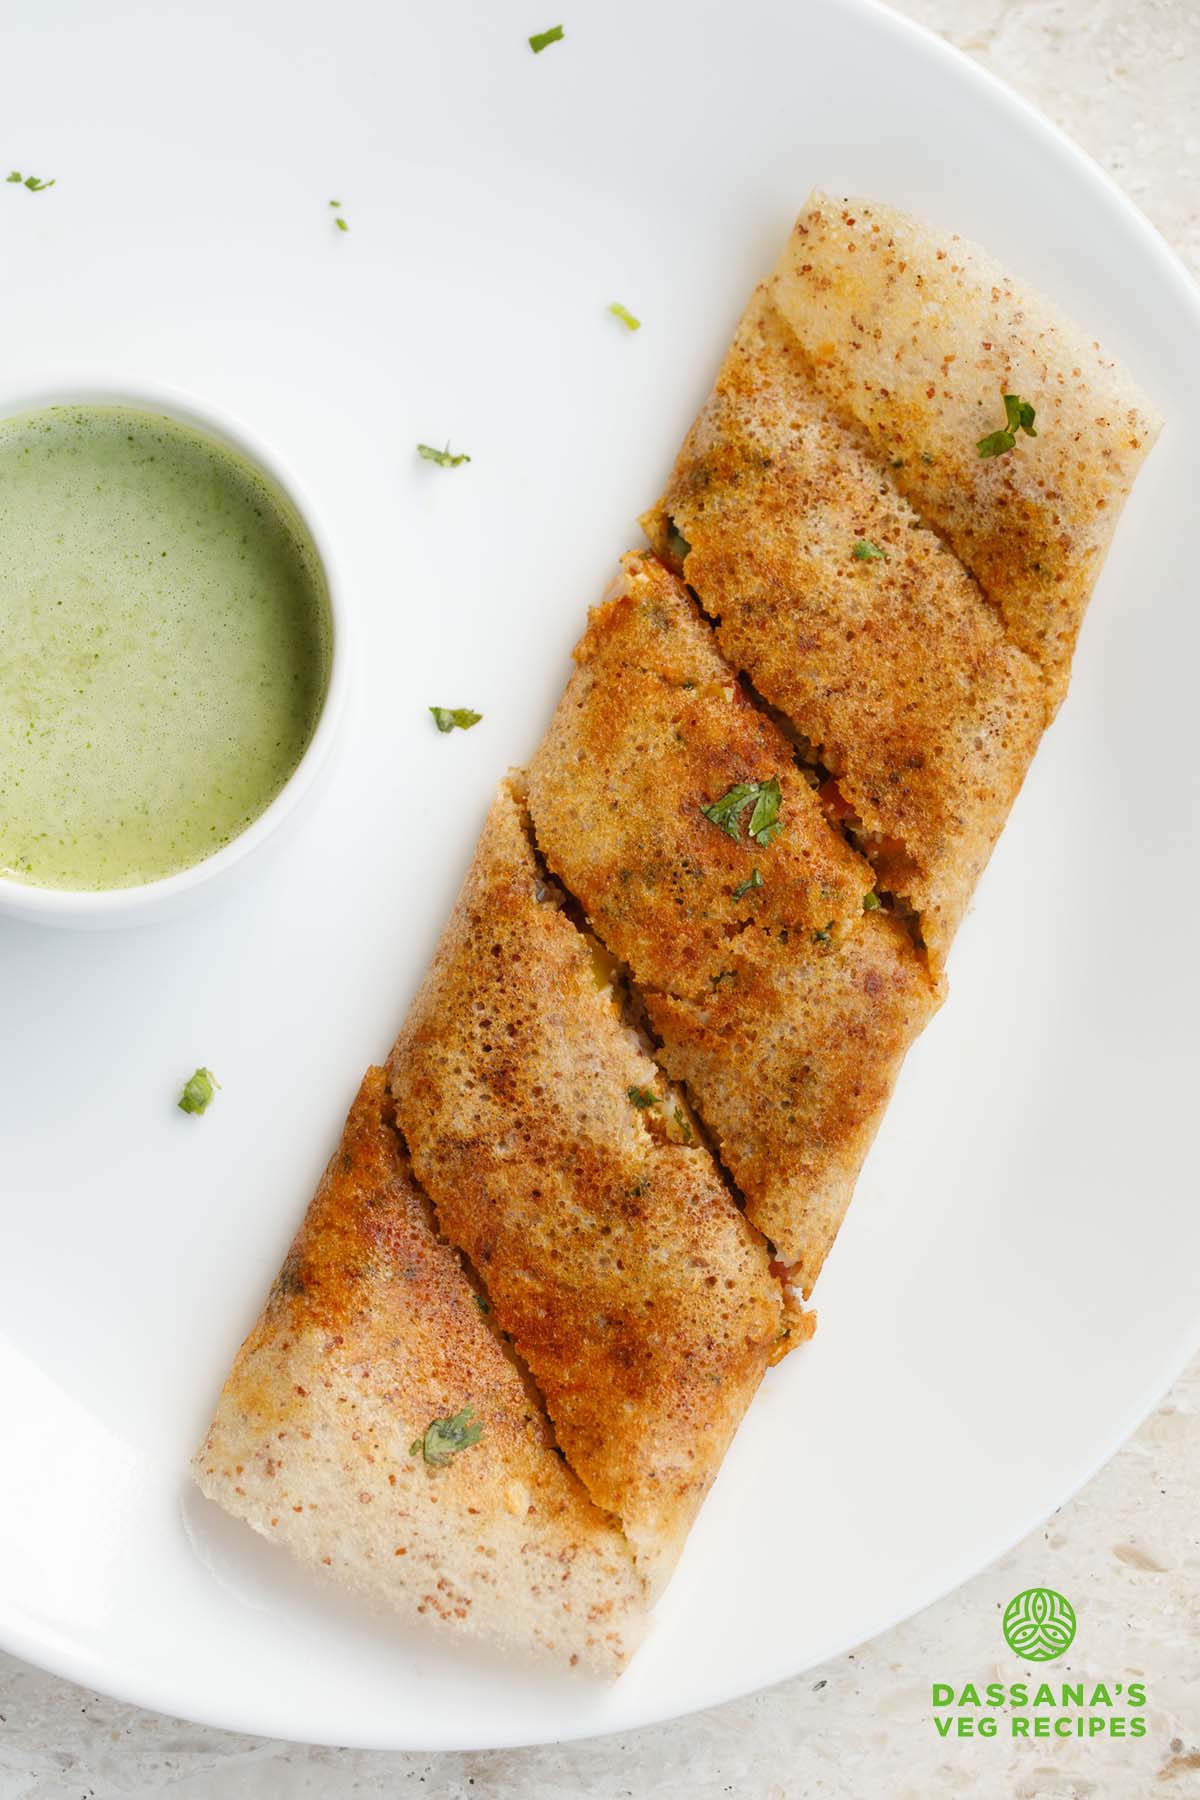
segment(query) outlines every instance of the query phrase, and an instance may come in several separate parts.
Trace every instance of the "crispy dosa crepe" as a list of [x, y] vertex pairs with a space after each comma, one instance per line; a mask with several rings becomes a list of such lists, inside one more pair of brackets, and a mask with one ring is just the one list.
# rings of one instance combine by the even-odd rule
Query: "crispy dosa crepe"
[[[827, 822], [815, 791], [796, 768], [789, 740], [742, 694], [684, 586], [654, 559], [628, 557], [619, 593], [595, 611], [576, 653], [577, 667], [529, 773], [529, 804], [538, 847], [608, 949], [628, 965], [660, 1045], [659, 1061], [683, 1083], [744, 1197], [746, 1210], [808, 1293], [835, 1235], [907, 1048], [939, 1003], [935, 985], [904, 927], [881, 911], [863, 912], [874, 878], [868, 865]], [[736, 784], [775, 777], [781, 786], [778, 832], [765, 846], [752, 840], [748, 804], [733, 838], [702, 810]]]
[[[627, 556], [618, 593], [591, 614], [588, 630], [574, 652], [577, 668], [528, 773], [528, 795], [536, 842], [547, 863], [582, 906], [601, 942], [630, 966], [638, 983], [692, 997], [706, 996], [727, 964], [732, 939], [773, 955], [780, 933], [806, 943], [834, 922], [857, 921], [875, 881], [871, 868], [828, 823], [814, 787], [797, 768], [789, 739], [747, 698], [682, 584], [653, 557]], [[702, 811], [742, 783], [779, 782], [779, 833], [764, 847], [752, 837], [750, 803], [733, 822], [737, 835], [712, 822]]]
[[837, 780], [829, 795], [878, 870], [880, 885], [914, 911], [936, 967], [940, 965], [1021, 783], [1047, 718], [1044, 688], [1036, 666], [1007, 639], [1000, 619], [955, 559], [831, 414], [810, 381], [805, 358], [762, 287], [750, 304], [709, 400], [689, 433], [663, 497], [643, 522], [657, 549], [682, 572], [717, 625], [721, 649], [802, 735], [812, 759]]
[[730, 977], [699, 1002], [651, 992], [645, 996], [649, 1020], [662, 1041], [659, 1058], [668, 1075], [687, 1084], [746, 1198], [746, 1212], [771, 1241], [807, 1298], [845, 1216], [859, 1174], [890, 1098], [905, 1055], [941, 1000], [901, 923], [884, 911], [870, 913], [842, 940], [771, 961], [742, 955], [739, 939], [729, 955]]
[[[597, 1509], [557, 1453], [545, 1417], [479, 1300], [454, 1251], [439, 1239], [392, 1125], [384, 1071], [373, 1068], [363, 1082], [343, 1135], [259, 1320], [240, 1350], [193, 1470], [202, 1490], [226, 1510], [368, 1599], [456, 1630], [616, 1674], [641, 1637], [646, 1594], [628, 1546], [611, 1519]], [[458, 1417], [472, 1407], [466, 1446], [454, 1451], [429, 1425]]]
[[[937, 529], [999, 610], [1010, 638], [1040, 665], [1052, 712], [1065, 694], [1078, 629], [1125, 500], [1161, 423], [1131, 380], [1097, 345], [1038, 294], [1010, 276], [979, 247], [881, 205], [814, 194], [801, 214], [770, 283], [771, 299], [810, 362], [814, 381], [839, 416], [851, 423], [926, 521]], [[982, 459], [976, 443], [1006, 424], [1004, 394], [1016, 395], [1035, 408], [1037, 437], [1021, 435], [1010, 453]]]
[[941, 1000], [940, 965], [1047, 722], [1063, 698], [1078, 628], [1124, 499], [1158, 427], [1143, 399], [1096, 345], [974, 247], [879, 206], [813, 197], [748, 312], [660, 503], [643, 521], [660, 558], [626, 558], [623, 587], [593, 615], [572, 678], [529, 779], [501, 787], [439, 949], [383, 1073], [373, 1069], [262, 1316], [239, 1353], [195, 1469], [201, 1487], [230, 1511], [367, 1596], [456, 1628], [615, 1671], [632, 1648], [765, 1368], [812, 1324], [775, 1277], [780, 1257], [807, 1293], [822, 1266], [908, 1047]]
[[506, 785], [493, 804], [462, 892], [389, 1062], [397, 1119], [445, 1235], [463, 1249], [484, 1282], [494, 1314], [536, 1382], [567, 1460], [596, 1502], [620, 1521], [653, 1592], [663, 1583], [785, 1325], [780, 1290], [770, 1273], [764, 1245], [742, 1217], [662, 1077], [617, 1012], [605, 969], [536, 863], [519, 797]]

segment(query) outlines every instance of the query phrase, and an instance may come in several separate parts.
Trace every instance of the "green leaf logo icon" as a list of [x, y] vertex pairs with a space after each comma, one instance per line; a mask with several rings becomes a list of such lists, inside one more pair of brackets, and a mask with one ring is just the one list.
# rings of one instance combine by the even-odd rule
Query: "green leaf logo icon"
[[1011, 1600], [1004, 1612], [1002, 1623], [1003, 1635], [1010, 1649], [1024, 1661], [1045, 1662], [1058, 1658], [1070, 1647], [1076, 1635], [1077, 1623], [1073, 1607], [1063, 1595], [1049, 1588], [1031, 1588], [1020, 1593]]

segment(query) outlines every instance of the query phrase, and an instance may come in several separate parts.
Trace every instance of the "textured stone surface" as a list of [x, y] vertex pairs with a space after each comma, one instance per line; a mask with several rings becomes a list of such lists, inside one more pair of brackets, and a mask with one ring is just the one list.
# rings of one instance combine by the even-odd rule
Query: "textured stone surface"
[[[1200, 1369], [1198, 1363], [1138, 1434], [1074, 1501], [990, 1570], [906, 1624], [824, 1668], [752, 1698], [629, 1736], [534, 1750], [428, 1757], [303, 1748], [198, 1728], [111, 1702], [0, 1656], [0, 1800], [152, 1800], [321, 1800], [421, 1793], [435, 1800], [485, 1794], [492, 1800], [640, 1799], [737, 1800], [928, 1800], [931, 1796], [989, 1800], [1135, 1800], [1200, 1796]], [[1200, 268], [1200, 0], [900, 0], [899, 10], [944, 34], [1054, 117], [1110, 171], [1198, 272]], [[999, 1676], [997, 1611], [1019, 1589], [1043, 1583], [1062, 1589], [1086, 1618], [1086, 1657], [1053, 1665], [1055, 1679], [1146, 1679], [1148, 1734], [1144, 1740], [944, 1743], [933, 1730], [929, 1693], [933, 1680], [986, 1682]]]
[[1179, 252], [1193, 272], [1200, 271], [1200, 12], [1195, 0], [894, 0], [894, 8], [966, 51], [1059, 124], [1114, 178]]

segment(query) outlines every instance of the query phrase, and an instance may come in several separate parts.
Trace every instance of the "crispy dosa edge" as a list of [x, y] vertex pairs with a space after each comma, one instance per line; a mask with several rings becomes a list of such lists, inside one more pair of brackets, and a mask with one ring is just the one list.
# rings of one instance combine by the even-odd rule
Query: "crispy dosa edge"
[[[1013, 640], [1038, 662], [1044, 674], [1051, 714], [1065, 696], [1078, 631], [1120, 512], [1162, 422], [1128, 375], [1058, 309], [974, 244], [881, 204], [814, 193], [800, 215], [771, 280], [772, 298], [810, 360], [814, 380], [839, 416], [859, 431], [927, 522], [938, 530], [997, 607]], [[976, 442], [1005, 424], [1004, 393], [1016, 394], [1036, 408], [1035, 439], [1019, 434], [1015, 450], [989, 458], [980, 457]]]
[[661, 1588], [785, 1326], [781, 1291], [770, 1273], [764, 1245], [736, 1208], [703, 1145], [666, 1141], [658, 1122], [666, 1103], [646, 1104], [663, 1080], [600, 986], [589, 942], [563, 912], [536, 861], [520, 796], [506, 783], [496, 796], [459, 899], [388, 1063], [399, 1125], [444, 1234], [463, 1249], [485, 1283], [496, 1319], [533, 1375], [566, 1458], [596, 1502], [619, 1519], [653, 1595]]
[[[560, 1459], [541, 1408], [524, 1383], [453, 1250], [439, 1239], [393, 1127], [385, 1072], [370, 1069], [351, 1109], [342, 1137], [259, 1318], [239, 1351], [192, 1471], [203, 1492], [236, 1517], [368, 1600], [449, 1629], [615, 1675], [635, 1648], [644, 1630], [645, 1588], [624, 1538]], [[455, 1414], [472, 1405], [483, 1435], [440, 1468], [410, 1451], [432, 1421]]]
[[[733, 779], [762, 776], [792, 760], [789, 742], [745, 700], [733, 705], [727, 685], [730, 673], [683, 585], [654, 559], [630, 556], [615, 594], [594, 611], [576, 653], [578, 666], [528, 773], [529, 807], [537, 845], [609, 951], [627, 964], [665, 1071], [683, 1084], [755, 1223], [808, 1294], [833, 1241], [907, 1049], [939, 1004], [940, 991], [902, 925], [882, 911], [863, 914], [872, 874], [827, 823], [806, 783], [784, 805], [779, 841], [763, 848], [731, 841], [697, 810], [714, 768], [720, 772], [713, 794]], [[813, 930], [813, 917], [794, 911], [808, 869], [838, 870], [846, 904], [821, 902], [835, 918]], [[751, 864], [764, 873], [764, 886], [730, 908], [730, 885], [744, 879]], [[682, 894], [672, 872], [679, 866], [689, 878]]]
[[836, 420], [812, 384], [805, 360], [763, 286], [752, 297], [709, 397], [686, 438], [662, 498], [642, 522], [657, 550], [679, 569], [715, 622], [722, 652], [805, 740], [811, 764], [836, 779], [838, 796], [885, 889], [919, 917], [922, 940], [939, 968], [1028, 768], [1047, 720], [1045, 690], [1036, 665], [1007, 640], [999, 616], [953, 556]]

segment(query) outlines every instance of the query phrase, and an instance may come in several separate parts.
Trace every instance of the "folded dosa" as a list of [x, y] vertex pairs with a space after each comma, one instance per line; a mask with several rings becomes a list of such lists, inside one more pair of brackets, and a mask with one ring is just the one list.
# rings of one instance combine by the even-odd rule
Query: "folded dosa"
[[746, 1223], [659, 1071], [619, 1016], [605, 970], [535, 860], [519, 796], [505, 785], [494, 802], [459, 899], [388, 1064], [399, 1125], [445, 1236], [462, 1248], [484, 1283], [496, 1319], [531, 1372], [567, 1460], [596, 1503], [619, 1520], [652, 1591], [661, 1586], [785, 1326], [781, 1294], [761, 1240]]
[[[833, 1240], [907, 1049], [938, 1003], [937, 988], [904, 926], [881, 910], [863, 911], [874, 873], [827, 821], [816, 793], [796, 767], [789, 739], [742, 692], [684, 586], [654, 558], [627, 557], [620, 590], [594, 613], [576, 653], [577, 667], [528, 773], [528, 800], [538, 848], [608, 949], [628, 965], [659, 1043], [658, 1058], [670, 1076], [683, 1082], [744, 1198], [746, 1213], [808, 1293]], [[703, 810], [735, 784], [774, 778], [781, 787], [778, 833], [764, 846], [751, 839], [747, 807], [734, 838]]]
[[[545, 1417], [452, 1249], [439, 1239], [392, 1125], [384, 1070], [372, 1069], [363, 1082], [334, 1155], [257, 1323], [238, 1354], [193, 1469], [200, 1488], [226, 1510], [367, 1599], [443, 1626], [615, 1674], [640, 1640], [645, 1606], [644, 1586], [623, 1536], [591, 1500], [557, 1453]], [[439, 1466], [412, 1450], [434, 1420], [453, 1419], [469, 1406], [479, 1437]]]
[[805, 359], [764, 286], [752, 299], [708, 401], [688, 434], [663, 497], [643, 522], [657, 550], [683, 574], [716, 624], [722, 651], [803, 736], [813, 761], [835, 778], [838, 804], [877, 869], [880, 884], [916, 914], [935, 965], [940, 965], [1023, 779], [1046, 721], [1046, 699], [1038, 668], [1007, 638], [1000, 618], [954, 557], [835, 418], [813, 386]]
[[661, 1041], [660, 1060], [667, 1073], [688, 1086], [746, 1198], [746, 1212], [770, 1240], [807, 1298], [841, 1225], [865, 1158], [877, 1133], [907, 1051], [941, 1001], [902, 924], [884, 911], [866, 914], [856, 930], [822, 950], [770, 961], [743, 955], [736, 941], [729, 957], [730, 977], [699, 1002], [654, 993], [646, 996], [647, 1014]]
[[[682, 584], [653, 557], [626, 556], [617, 593], [591, 614], [587, 632], [574, 651], [576, 669], [528, 772], [528, 799], [537, 847], [585, 912], [601, 942], [630, 966], [638, 983], [693, 997], [705, 996], [727, 965], [733, 939], [773, 955], [782, 934], [794, 953], [834, 922], [857, 921], [876, 878], [868, 865], [827, 822], [815, 788], [798, 769], [788, 737], [748, 698]], [[703, 812], [742, 782], [778, 782], [780, 829], [764, 847], [751, 836], [749, 804], [737, 820], [736, 838]]]
[[[976, 245], [882, 205], [813, 194], [800, 216], [769, 285], [772, 302], [811, 364], [813, 382], [838, 414], [853, 425], [924, 520], [940, 533], [998, 610], [1009, 636], [1043, 671], [1051, 712], [1065, 695], [1076, 635], [1126, 497], [1160, 426], [1158, 418], [1128, 376], [1080, 329]], [[1035, 408], [1037, 438], [1022, 437], [1010, 454], [981, 458], [976, 443], [1005, 424], [1004, 393], [1017, 395]]]
[[[643, 520], [659, 558], [626, 559], [622, 588], [593, 617], [528, 787], [502, 786], [428, 976], [383, 1072], [372, 1071], [264, 1313], [240, 1352], [195, 1469], [202, 1488], [231, 1511], [368, 1596], [460, 1629], [615, 1671], [631, 1649], [766, 1365], [808, 1329], [772, 1273], [772, 1249], [807, 1292], [827, 1254], [907, 1048], [941, 999], [943, 958], [1046, 725], [1062, 700], [1079, 625], [1125, 497], [1158, 427], [1149, 407], [1098, 347], [978, 249], [883, 207], [816, 196], [750, 308], [660, 502]], [[1014, 407], [1037, 434], [979, 455]], [[445, 1454], [429, 1455], [429, 1429], [470, 1420]], [[709, 1145], [740, 1189], [741, 1212]]]

